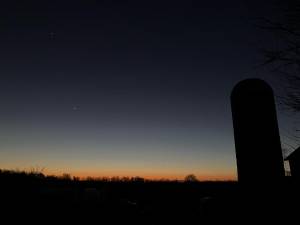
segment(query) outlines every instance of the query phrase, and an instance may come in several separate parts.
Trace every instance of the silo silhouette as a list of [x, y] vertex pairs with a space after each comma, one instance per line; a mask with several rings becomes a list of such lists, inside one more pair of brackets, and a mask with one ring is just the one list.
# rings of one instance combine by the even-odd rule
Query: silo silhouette
[[269, 183], [280, 182], [284, 176], [284, 166], [277, 120], [276, 110], [273, 92], [271, 87], [264, 81], [259, 79], [247, 79], [238, 83], [234, 88], [231, 94], [231, 102], [236, 153], [238, 172], [238, 180], [242, 183], [247, 183], [258, 182], [264, 184]]

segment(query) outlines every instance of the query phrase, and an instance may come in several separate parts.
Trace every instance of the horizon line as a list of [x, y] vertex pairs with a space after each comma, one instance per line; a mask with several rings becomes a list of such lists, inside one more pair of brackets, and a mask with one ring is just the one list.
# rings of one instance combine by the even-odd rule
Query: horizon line
[[43, 171], [43, 169], [29, 168], [31, 169], [8, 169], [0, 168], [0, 171], [21, 172], [19, 173], [23, 172], [29, 174], [31, 173], [42, 174], [45, 176], [52, 176], [59, 177], [68, 176], [72, 179], [76, 178], [82, 180], [95, 179], [93, 180], [110, 179], [108, 180], [114, 179], [118, 179], [123, 180], [121, 179], [143, 178], [144, 180], [155, 181], [184, 181], [186, 176], [192, 174], [196, 176], [197, 180], [201, 182], [210, 181], [237, 181], [237, 177], [233, 174], [225, 174], [211, 175], [213, 174], [200, 175], [196, 173], [191, 172], [184, 175], [163, 175], [163, 173], [160, 175], [156, 174], [148, 175], [135, 174], [127, 175], [122, 174], [102, 175], [98, 175], [94, 173], [92, 174], [84, 172], [51, 172]]

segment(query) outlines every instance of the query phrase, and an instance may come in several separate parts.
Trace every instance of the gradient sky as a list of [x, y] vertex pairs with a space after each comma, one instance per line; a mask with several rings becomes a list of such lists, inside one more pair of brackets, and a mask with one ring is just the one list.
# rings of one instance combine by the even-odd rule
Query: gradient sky
[[[0, 12], [0, 167], [10, 169], [27, 169], [31, 167], [45, 167], [45, 173], [60, 174], [64, 172], [80, 176], [140, 176], [152, 178], [181, 178], [192, 172], [201, 179], [236, 179], [235, 155], [229, 96], [233, 87], [239, 80], [249, 77], [270, 77], [266, 73], [253, 68], [262, 61], [258, 49], [270, 43], [269, 37], [255, 27], [252, 18], [273, 14], [268, 4], [260, 1], [212, 1], [205, 3], [198, 1], [183, 1], [179, 3], [165, 4], [152, 1], [92, 1], [10, 1], [9, 5], [1, 3]], [[286, 124], [284, 117], [280, 114], [280, 120]]]

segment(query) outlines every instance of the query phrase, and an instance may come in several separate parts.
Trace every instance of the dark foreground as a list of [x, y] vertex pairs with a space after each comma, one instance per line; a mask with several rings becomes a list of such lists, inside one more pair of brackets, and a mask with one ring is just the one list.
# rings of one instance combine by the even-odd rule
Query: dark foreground
[[58, 224], [62, 223], [71, 224], [76, 223], [85, 224], [210, 224], [215, 222], [230, 223], [243, 223], [279, 220], [289, 221], [297, 218], [299, 199], [299, 185], [294, 181], [288, 178], [282, 185], [260, 189], [258, 184], [251, 188], [241, 188], [237, 182], [162, 182], [146, 181], [139, 179], [128, 181], [83, 181], [45, 177], [39, 174], [5, 173], [1, 172], [0, 176], [1, 188], [0, 192], [1, 204], [1, 215], [2, 221], [9, 221], [1, 224], [11, 224], [18, 222], [24, 224]]

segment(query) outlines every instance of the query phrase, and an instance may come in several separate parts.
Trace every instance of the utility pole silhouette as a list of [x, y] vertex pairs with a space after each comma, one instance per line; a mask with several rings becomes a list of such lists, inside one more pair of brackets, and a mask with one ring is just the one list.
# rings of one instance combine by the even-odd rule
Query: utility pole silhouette
[[251, 186], [256, 184], [265, 185], [281, 182], [284, 178], [285, 174], [278, 125], [274, 97], [272, 88], [264, 81], [259, 79], [247, 79], [238, 83], [234, 88], [231, 94], [231, 102], [233, 122], [237, 164], [238, 174], [238, 179], [239, 183], [249, 185]]

